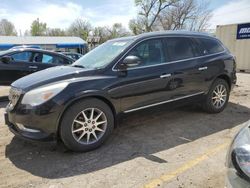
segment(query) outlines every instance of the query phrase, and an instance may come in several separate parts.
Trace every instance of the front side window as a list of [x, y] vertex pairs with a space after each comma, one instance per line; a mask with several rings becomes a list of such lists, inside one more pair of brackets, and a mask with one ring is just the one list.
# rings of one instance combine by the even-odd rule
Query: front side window
[[194, 50], [193, 46], [191, 44], [187, 38], [183, 37], [170, 37], [165, 39], [165, 51], [167, 55], [168, 56], [170, 61], [174, 61], [186, 59], [195, 57], [196, 56]]
[[21, 52], [13, 54], [10, 56], [14, 59], [12, 60], [19, 61], [24, 61], [29, 62], [31, 57], [31, 54], [33, 53], [29, 52]]
[[142, 42], [130, 51], [127, 55], [128, 56], [135, 56], [139, 57], [142, 63], [141, 63], [136, 67], [155, 65], [160, 64], [165, 62], [165, 60], [163, 52], [163, 47], [162, 43], [160, 39], [153, 39], [151, 40], [150, 40]]
[[201, 41], [205, 48], [208, 54], [212, 54], [217, 53], [224, 51], [224, 48], [222, 46], [217, 40], [213, 39], [209, 39], [201, 38], [202, 39], [198, 39]]

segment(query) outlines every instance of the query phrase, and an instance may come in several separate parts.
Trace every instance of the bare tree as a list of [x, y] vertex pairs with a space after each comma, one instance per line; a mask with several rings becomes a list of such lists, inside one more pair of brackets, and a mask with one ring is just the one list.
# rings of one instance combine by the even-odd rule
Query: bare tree
[[16, 36], [17, 34], [16, 30], [14, 26], [11, 22], [6, 19], [2, 19], [0, 22], [0, 35], [7, 36]]
[[207, 2], [203, 1], [189, 0], [181, 0], [177, 2], [176, 1], [175, 6], [174, 6], [170, 9], [162, 11], [162, 12], [159, 16], [159, 18], [156, 25], [157, 29], [172, 30], [178, 30], [182, 29], [194, 31], [201, 31], [207, 28], [208, 26], [208, 22], [211, 16], [211, 11], [207, 8], [209, 7]]
[[67, 36], [66, 32], [63, 30], [59, 28], [48, 28], [46, 32], [46, 35], [49, 36]]
[[176, 1], [179, 1], [177, 0], [135, 0], [135, 5], [138, 7], [139, 11], [138, 17], [140, 20], [141, 18], [140, 23], [143, 23], [144, 28], [142, 29], [148, 32], [152, 31], [154, 29], [152, 28], [158, 17], [161, 12], [166, 9], [170, 7], [175, 4]]
[[87, 38], [89, 33], [92, 29], [92, 27], [90, 23], [84, 20], [80, 19], [76, 19], [70, 26], [67, 31], [69, 35], [76, 36], [83, 38], [85, 41]]
[[130, 33], [123, 27], [121, 23], [115, 23], [110, 27], [111, 26], [98, 27], [94, 28], [93, 35], [96, 36], [100, 37], [100, 43], [102, 43], [108, 40], [115, 38], [122, 37], [130, 35]]
[[139, 16], [137, 19], [133, 19], [129, 21], [129, 28], [132, 32], [133, 34], [137, 35], [142, 33], [145, 32], [144, 22], [143, 19], [142, 20]]

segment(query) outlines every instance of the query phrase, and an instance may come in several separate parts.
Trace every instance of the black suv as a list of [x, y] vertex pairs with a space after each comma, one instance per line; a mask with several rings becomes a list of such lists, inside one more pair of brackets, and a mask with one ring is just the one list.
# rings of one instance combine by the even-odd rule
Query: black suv
[[9, 85], [14, 81], [29, 74], [51, 67], [61, 65], [67, 65], [71, 64], [75, 61], [74, 60], [62, 54], [55, 53], [50, 51], [39, 49], [21, 47], [9, 50], [0, 52], [0, 85]]
[[236, 81], [236, 70], [235, 59], [219, 40], [206, 34], [187, 32], [157, 32], [110, 40], [91, 51], [70, 66], [63, 66], [52, 68], [32, 74], [16, 81], [12, 85], [9, 96], [10, 102], [6, 109], [5, 121], [13, 133], [24, 138], [43, 141], [60, 138], [67, 147], [75, 151], [87, 151], [98, 147], [109, 137], [114, 127], [118, 114], [127, 113], [170, 102], [192, 99], [201, 102], [205, 110], [210, 113], [219, 113], [227, 106], [230, 92]]

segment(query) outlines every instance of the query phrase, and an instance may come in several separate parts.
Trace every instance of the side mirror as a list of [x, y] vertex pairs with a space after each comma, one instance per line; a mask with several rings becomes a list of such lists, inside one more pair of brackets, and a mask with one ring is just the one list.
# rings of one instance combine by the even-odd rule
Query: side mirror
[[12, 58], [8, 56], [4, 56], [0, 58], [0, 61], [6, 64], [9, 64], [12, 60]]
[[140, 58], [136, 56], [127, 56], [119, 66], [119, 70], [123, 71], [127, 70], [128, 67], [133, 67], [138, 65], [142, 62]]

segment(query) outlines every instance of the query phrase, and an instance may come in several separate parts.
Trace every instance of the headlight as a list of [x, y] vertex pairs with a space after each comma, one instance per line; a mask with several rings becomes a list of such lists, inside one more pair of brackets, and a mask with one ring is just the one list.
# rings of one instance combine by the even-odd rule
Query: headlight
[[68, 86], [68, 82], [62, 82], [64, 83], [59, 83], [51, 85], [49, 85], [32, 90], [26, 93], [23, 98], [21, 102], [23, 104], [27, 104], [33, 106], [39, 105], [47, 101], [58, 94], [59, 93]]
[[235, 139], [232, 145], [231, 152], [231, 157], [232, 163], [235, 168], [238, 172], [238, 173], [247, 179], [250, 180], [250, 131], [249, 124], [248, 126], [242, 129], [235, 138]]

